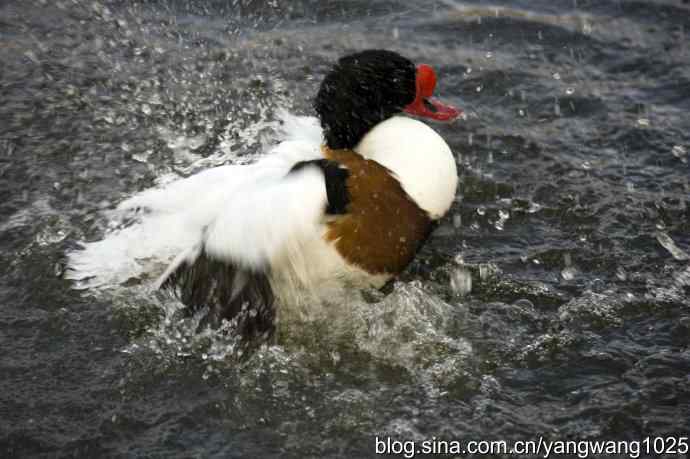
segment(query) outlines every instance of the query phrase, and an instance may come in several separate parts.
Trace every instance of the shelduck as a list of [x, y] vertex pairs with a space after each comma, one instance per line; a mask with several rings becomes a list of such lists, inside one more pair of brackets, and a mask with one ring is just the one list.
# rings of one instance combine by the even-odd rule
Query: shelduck
[[313, 103], [318, 118], [301, 118], [293, 128], [307, 131], [281, 143], [255, 164], [221, 166], [139, 194], [120, 204], [119, 211], [139, 211], [138, 221], [114, 235], [70, 253], [70, 277], [95, 286], [98, 276], [116, 278], [117, 266], [95, 268], [95, 264], [121, 263], [128, 253], [132, 264], [151, 258], [172, 260], [153, 286], [175, 292], [191, 313], [207, 306], [210, 322], [229, 319], [239, 334], [251, 339], [271, 334], [283, 308], [329, 299], [350, 288], [381, 287], [406, 268], [429, 235], [435, 223], [447, 213], [455, 197], [458, 178], [453, 154], [444, 140], [429, 126], [402, 113], [439, 121], [450, 121], [458, 117], [461, 111], [432, 98], [437, 76], [429, 65], [415, 63], [390, 50], [367, 50], [340, 58], [324, 79]]

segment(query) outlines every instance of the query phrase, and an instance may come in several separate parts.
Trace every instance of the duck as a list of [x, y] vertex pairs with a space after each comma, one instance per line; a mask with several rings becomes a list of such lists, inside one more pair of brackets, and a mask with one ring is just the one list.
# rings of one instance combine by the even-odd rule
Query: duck
[[141, 217], [105, 240], [88, 243], [69, 254], [70, 277], [92, 287], [119, 270], [112, 264], [154, 258], [169, 261], [152, 285], [154, 289], [175, 293], [190, 315], [205, 310], [208, 324], [216, 326], [225, 319], [237, 335], [250, 340], [272, 336], [282, 311], [324, 301], [351, 290], [384, 287], [410, 264], [433, 230], [454, 203], [458, 181], [457, 165], [450, 147], [437, 132], [421, 120], [448, 122], [458, 119], [462, 111], [433, 97], [438, 77], [430, 65], [415, 63], [393, 50], [369, 49], [342, 56], [327, 72], [312, 103], [317, 117], [293, 118], [291, 130], [301, 132], [273, 147], [266, 155], [250, 165], [221, 165], [135, 195], [117, 206], [120, 211], [136, 212]]

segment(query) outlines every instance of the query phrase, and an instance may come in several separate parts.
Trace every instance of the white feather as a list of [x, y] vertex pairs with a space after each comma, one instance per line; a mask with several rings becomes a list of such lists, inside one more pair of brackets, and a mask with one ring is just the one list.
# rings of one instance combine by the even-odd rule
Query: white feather
[[407, 117], [395, 116], [380, 123], [367, 133], [355, 149], [362, 156], [375, 160], [393, 172], [409, 196], [434, 219], [441, 218], [449, 209], [455, 197], [458, 180], [455, 159], [449, 147], [440, 135], [424, 123]]
[[[274, 236], [292, 221], [302, 225], [305, 210], [295, 202], [283, 205], [288, 196], [299, 197], [306, 187], [314, 191], [314, 173], [296, 174], [305, 180], [304, 185], [290, 180], [281, 183], [295, 163], [320, 158], [321, 131], [315, 117], [298, 117], [283, 113], [283, 135], [287, 140], [279, 144], [255, 164], [221, 166], [204, 171], [190, 177], [139, 193], [121, 203], [113, 214], [111, 225], [118, 228], [108, 233], [99, 241], [82, 243], [82, 249], [69, 252], [67, 277], [78, 282], [76, 288], [100, 288], [118, 285], [130, 279], [158, 273], [174, 258], [182, 253], [189, 255], [189, 251], [200, 243], [204, 229], [208, 227], [212, 237], [208, 244], [218, 250], [226, 240], [222, 235], [221, 227], [242, 238], [229, 242], [246, 250], [249, 263], [257, 263], [279, 245]], [[270, 235], [265, 229], [253, 225], [266, 224], [272, 209], [281, 214], [279, 219], [271, 219], [269, 227], [277, 227]], [[261, 238], [273, 248], [259, 250], [255, 244]], [[136, 223], [123, 227], [122, 222], [133, 217], [137, 219]], [[321, 197], [313, 197], [314, 206], [319, 205]], [[290, 218], [289, 211], [297, 212], [296, 218]], [[294, 231], [302, 231], [301, 226]]]
[[220, 211], [217, 217], [208, 228], [204, 245], [207, 252], [215, 258], [228, 260], [247, 268], [259, 269], [271, 265], [286, 254], [291, 246], [300, 245], [307, 241], [320, 237], [322, 231], [321, 222], [327, 201], [323, 172], [314, 165], [291, 174], [275, 182], [246, 190], [240, 199], [230, 198], [219, 206]]

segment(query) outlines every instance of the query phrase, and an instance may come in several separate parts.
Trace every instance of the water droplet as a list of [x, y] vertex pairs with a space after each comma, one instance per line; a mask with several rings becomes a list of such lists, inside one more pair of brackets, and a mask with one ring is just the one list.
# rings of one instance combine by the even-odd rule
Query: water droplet
[[563, 259], [564, 257], [564, 264], [566, 267], [571, 266], [572, 266], [572, 261], [571, 254], [569, 253], [565, 253]]
[[561, 75], [557, 72], [554, 72], [556, 73], [552, 73], [554, 74], [552, 75], [555, 80], [559, 80], [561, 79]]
[[518, 112], [519, 116], [524, 117], [525, 115], [525, 111], [523, 109], [519, 109]]
[[472, 280], [471, 273], [468, 269], [463, 267], [458, 267], [451, 275], [450, 282], [450, 286], [453, 291], [458, 295], [463, 296], [471, 292], [472, 288]]
[[592, 166], [590, 162], [588, 161], [584, 161], [582, 164], [582, 168], [585, 170], [589, 170], [592, 169]]
[[486, 54], [486, 58], [489, 59], [491, 59], [493, 56], [492, 52], [487, 52]]
[[24, 56], [28, 58], [30, 60], [35, 64], [40, 64], [40, 61], [34, 52], [30, 50], [24, 52]]
[[592, 32], [592, 26], [590, 22], [584, 21], [582, 26], [583, 30], [583, 33], [588, 34]]
[[505, 223], [509, 218], [510, 215], [508, 211], [504, 210], [500, 209], [502, 210], [499, 210], [499, 218], [495, 223], [494, 225], [497, 230], [502, 231], [504, 228]]
[[541, 210], [542, 209], [542, 205], [538, 203], [534, 202], [530, 202], [527, 212], [531, 214], [535, 213]]
[[476, 92], [481, 92], [483, 88], [482, 87], [481, 85], [480, 85], [476, 87]]
[[457, 229], [459, 229], [462, 225], [462, 219], [461, 214], [458, 213], [453, 216], [453, 226]]
[[479, 267], [479, 273], [480, 279], [484, 280], [488, 278], [489, 274], [489, 272], [487, 266], [488, 265], [482, 264]]
[[677, 260], [689, 260], [690, 256], [681, 249], [676, 244], [671, 237], [667, 234], [662, 232], [657, 232], [656, 237], [657, 241]]
[[479, 206], [476, 210], [477, 214], [481, 216], [485, 215], [486, 211], [486, 208], [483, 206]]
[[683, 146], [679, 145], [675, 145], [672, 149], [672, 153], [675, 157], [680, 159], [683, 163], [687, 163], [687, 156], [686, 158], [687, 153], [686, 149]]
[[627, 274], [625, 270], [621, 267], [618, 267], [615, 274], [616, 276], [619, 280], [624, 281], [627, 279]]
[[561, 271], [561, 275], [563, 279], [569, 281], [574, 279], [577, 272], [575, 268], [571, 267], [566, 267]]
[[646, 127], [650, 125], [650, 120], [646, 118], [639, 118], [637, 121], [638, 125]]
[[572, 95], [574, 92], [574, 88], [570, 87], [568, 87], [565, 91], [567, 95]]
[[149, 157], [152, 153], [152, 150], [147, 150], [141, 153], [137, 153], [132, 155], [132, 159], [139, 162], [146, 163]]

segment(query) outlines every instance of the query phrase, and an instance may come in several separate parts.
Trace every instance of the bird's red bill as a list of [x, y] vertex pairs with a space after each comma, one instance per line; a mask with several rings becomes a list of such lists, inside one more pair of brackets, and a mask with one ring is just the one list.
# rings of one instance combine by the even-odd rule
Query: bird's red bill
[[425, 64], [418, 64], [416, 74], [416, 96], [414, 101], [405, 107], [405, 112], [418, 116], [432, 119], [440, 121], [450, 121], [458, 117], [462, 112], [458, 109], [450, 105], [445, 104], [435, 99], [431, 98], [436, 85], [436, 75], [433, 69], [429, 66]]

